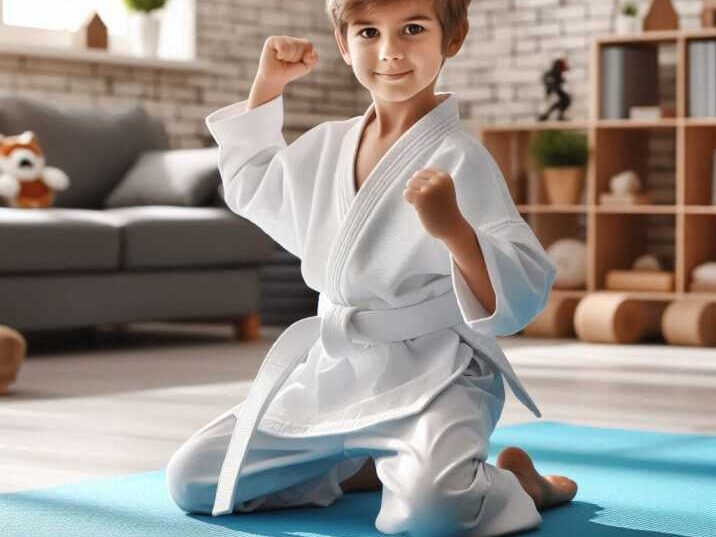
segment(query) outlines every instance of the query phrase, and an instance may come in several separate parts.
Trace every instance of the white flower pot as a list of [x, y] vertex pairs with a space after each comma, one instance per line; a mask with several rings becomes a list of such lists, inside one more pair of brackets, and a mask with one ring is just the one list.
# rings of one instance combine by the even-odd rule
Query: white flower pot
[[133, 13], [130, 17], [130, 37], [132, 53], [139, 56], [150, 57], [156, 57], [158, 53], [160, 32], [160, 21], [158, 17], [150, 13]]
[[619, 35], [630, 35], [638, 33], [641, 31], [641, 22], [639, 18], [637, 17], [626, 16], [621, 14], [617, 16], [616, 23], [616, 33]]

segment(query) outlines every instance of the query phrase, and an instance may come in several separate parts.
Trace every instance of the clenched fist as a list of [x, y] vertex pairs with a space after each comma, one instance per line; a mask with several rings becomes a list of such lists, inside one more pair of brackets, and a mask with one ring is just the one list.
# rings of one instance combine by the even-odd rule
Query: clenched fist
[[274, 86], [282, 88], [290, 82], [309, 74], [313, 69], [318, 61], [318, 56], [312, 43], [305, 39], [286, 36], [270, 36], [264, 43], [259, 63], [258, 73], [256, 77]]
[[436, 168], [428, 168], [417, 171], [407, 182], [403, 194], [405, 199], [415, 207], [421, 222], [426, 231], [434, 237], [442, 240], [450, 238], [459, 230], [464, 229], [466, 221], [458, 207], [454, 184], [449, 174]]

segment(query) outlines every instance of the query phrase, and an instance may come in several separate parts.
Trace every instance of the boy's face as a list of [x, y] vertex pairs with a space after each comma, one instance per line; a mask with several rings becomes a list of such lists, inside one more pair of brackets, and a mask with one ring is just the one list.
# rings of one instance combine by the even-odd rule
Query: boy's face
[[[385, 101], [401, 102], [409, 99], [422, 90], [434, 83], [439, 73], [443, 59], [441, 47], [442, 41], [442, 30], [433, 6], [433, 0], [402, 0], [377, 4], [357, 12], [348, 24], [345, 42], [339, 30], [336, 30], [336, 39], [342, 55], [347, 64], [351, 65], [358, 81], [372, 93], [374, 98], [378, 97]], [[446, 55], [452, 57], [459, 49], [459, 45], [451, 44]]]

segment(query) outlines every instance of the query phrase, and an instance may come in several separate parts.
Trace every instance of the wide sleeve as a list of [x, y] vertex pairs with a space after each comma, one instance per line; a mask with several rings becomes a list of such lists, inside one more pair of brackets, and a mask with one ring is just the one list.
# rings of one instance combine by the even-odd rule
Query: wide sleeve
[[306, 226], [310, 208], [305, 206], [310, 198], [310, 183], [300, 184], [294, 179], [306, 175], [294, 168], [302, 161], [310, 161], [306, 155], [295, 154], [302, 148], [287, 145], [282, 133], [283, 123], [283, 96], [279, 95], [275, 99], [247, 111], [247, 100], [223, 108], [206, 117], [206, 125], [219, 146], [219, 166], [226, 203], [231, 210], [253, 222], [269, 235], [285, 249], [301, 258], [303, 242], [301, 232]]
[[484, 335], [497, 336], [511, 335], [523, 329], [544, 307], [556, 275], [556, 269], [531, 229], [518, 212], [510, 195], [501, 172], [486, 149], [480, 145], [472, 149], [456, 168], [454, 178], [459, 208], [472, 227], [484, 257], [489, 278], [496, 296], [496, 308], [491, 314], [470, 289], [454, 258], [450, 253], [452, 283], [464, 321], [473, 330]]

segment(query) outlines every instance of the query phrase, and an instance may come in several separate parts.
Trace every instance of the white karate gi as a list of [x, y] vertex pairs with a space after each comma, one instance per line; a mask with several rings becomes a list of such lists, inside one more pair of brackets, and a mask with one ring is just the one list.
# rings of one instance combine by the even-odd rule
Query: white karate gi
[[[188, 511], [207, 512], [220, 472], [230, 474], [229, 454], [221, 470], [234, 421], [255, 411], [260, 419], [254, 436], [247, 435], [239, 481], [234, 488], [233, 478], [220, 480], [219, 490], [230, 484], [234, 511], [308, 503], [328, 504], [341, 495], [337, 483], [357, 471], [367, 455], [373, 456], [384, 488], [382, 510], [375, 525], [386, 533], [405, 531], [418, 536], [429, 526], [425, 513], [440, 521], [441, 535], [496, 535], [532, 527], [541, 521], [534, 505], [511, 474], [485, 464], [488, 440], [503, 405], [502, 379], [533, 412], [538, 413], [494, 338], [518, 332], [543, 308], [557, 270], [516, 209], [497, 166], [482, 144], [465, 131], [459, 118], [457, 97], [440, 93], [441, 102], [400, 137], [382, 157], [359, 191], [355, 192], [354, 163], [363, 127], [373, 113], [372, 104], [363, 116], [320, 124], [287, 146], [282, 134], [283, 96], [247, 112], [245, 101], [219, 110], [207, 118], [207, 125], [220, 146], [220, 166], [227, 204], [237, 213], [252, 220], [301, 261], [302, 276], [310, 287], [320, 292], [319, 315], [292, 325], [273, 353], [280, 362], [288, 350], [295, 364], [262, 415], [249, 395], [248, 408], [238, 405], [195, 434], [176, 454], [168, 468], [170, 488], [178, 504]], [[424, 230], [414, 208], [402, 196], [406, 181], [420, 168], [441, 168], [453, 177], [461, 212], [473, 227], [484, 256], [497, 303], [491, 316], [470, 290], [446, 246]], [[370, 326], [370, 315], [409, 313], [378, 324], [366, 333], [413, 328], [413, 337], [360, 340], [360, 325]], [[457, 474], [472, 478], [462, 492], [447, 486], [446, 475]], [[454, 317], [430, 329], [431, 311], [413, 309], [436, 303], [435, 319], [447, 312]], [[428, 483], [447, 487], [431, 495]], [[460, 396], [466, 382], [473, 397]], [[348, 446], [364, 456], [353, 460]], [[296, 458], [279, 454], [283, 451], [302, 454]], [[476, 368], [466, 381], [469, 364]], [[411, 472], [411, 456], [419, 461]]]

